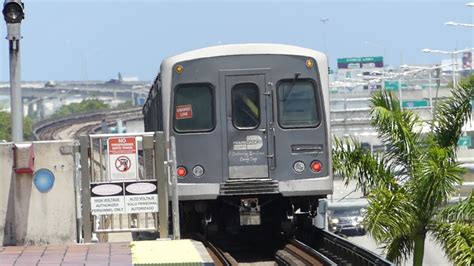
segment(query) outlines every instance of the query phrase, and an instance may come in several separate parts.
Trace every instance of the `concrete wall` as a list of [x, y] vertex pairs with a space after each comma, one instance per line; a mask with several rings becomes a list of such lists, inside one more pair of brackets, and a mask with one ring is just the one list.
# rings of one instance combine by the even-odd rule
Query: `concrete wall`
[[13, 159], [12, 144], [0, 144], [0, 245], [10, 245], [15, 244], [14, 227], [14, 199], [13, 188], [14, 182], [12, 182], [13, 178], [12, 171]]
[[[48, 169], [55, 175], [55, 181], [52, 189], [44, 193], [40, 192], [33, 183], [34, 174], [15, 174], [12, 170], [13, 153], [11, 144], [0, 144], [0, 159], [0, 180], [0, 230], [0, 245], [15, 244], [19, 245], [28, 244], [51, 244], [72, 243], [76, 241], [77, 234], [76, 225], [76, 212], [75, 181], [75, 166], [73, 154], [61, 154], [61, 147], [68, 152], [72, 151], [73, 141], [56, 141], [52, 142], [34, 142], [35, 172], [42, 168]], [[12, 220], [14, 225], [11, 231], [12, 226]]]

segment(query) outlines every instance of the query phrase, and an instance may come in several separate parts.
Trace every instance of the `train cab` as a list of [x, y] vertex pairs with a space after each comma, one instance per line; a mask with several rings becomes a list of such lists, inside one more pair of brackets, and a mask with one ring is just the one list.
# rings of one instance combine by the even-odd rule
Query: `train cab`
[[233, 221], [218, 221], [225, 224], [234, 222], [239, 225], [257, 225], [276, 218], [284, 220], [296, 213], [314, 213], [318, 200], [332, 193], [331, 154], [329, 119], [329, 100], [327, 60], [324, 54], [308, 49], [292, 46], [268, 44], [247, 44], [211, 47], [189, 52], [168, 58], [162, 62], [159, 85], [156, 81], [146, 105], [145, 120], [147, 130], [154, 131], [159, 118], [166, 138], [174, 137], [176, 145], [177, 173], [179, 181], [179, 198], [186, 216], [201, 215], [206, 222], [214, 216], [225, 217]]

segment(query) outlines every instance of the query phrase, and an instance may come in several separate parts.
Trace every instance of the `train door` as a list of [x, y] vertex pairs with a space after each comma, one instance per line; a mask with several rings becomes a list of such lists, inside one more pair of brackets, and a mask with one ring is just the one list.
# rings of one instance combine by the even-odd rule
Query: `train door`
[[225, 122], [227, 129], [227, 151], [228, 173], [229, 179], [254, 179], [252, 178], [264, 179], [269, 178], [269, 168], [268, 163], [269, 153], [268, 130], [269, 126], [267, 117], [271, 117], [271, 97], [266, 97], [270, 95], [266, 90], [266, 74], [247, 74], [245, 75], [225, 75], [226, 115]]

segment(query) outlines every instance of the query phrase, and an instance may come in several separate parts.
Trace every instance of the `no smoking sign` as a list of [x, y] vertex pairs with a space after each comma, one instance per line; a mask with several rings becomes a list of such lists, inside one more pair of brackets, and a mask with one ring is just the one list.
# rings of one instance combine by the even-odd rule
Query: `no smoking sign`
[[136, 139], [135, 137], [112, 137], [108, 139], [108, 155], [109, 167], [108, 167], [110, 179], [113, 181], [116, 180], [137, 180], [138, 174], [138, 169], [137, 165], [138, 159]]

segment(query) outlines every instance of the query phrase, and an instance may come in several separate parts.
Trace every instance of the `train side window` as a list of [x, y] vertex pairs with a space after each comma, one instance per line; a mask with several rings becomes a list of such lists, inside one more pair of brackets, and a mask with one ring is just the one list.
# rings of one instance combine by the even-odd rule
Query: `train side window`
[[281, 127], [286, 128], [316, 127], [320, 122], [320, 117], [317, 106], [315, 83], [310, 80], [282, 80], [277, 86], [278, 108], [278, 120]]
[[257, 85], [253, 83], [240, 83], [235, 85], [232, 89], [232, 119], [234, 126], [238, 129], [254, 129], [258, 127], [260, 123], [260, 114], [259, 93], [259, 89]]
[[183, 133], [212, 131], [215, 126], [214, 111], [213, 90], [209, 84], [185, 84], [177, 87], [175, 91], [174, 128], [177, 132]]

